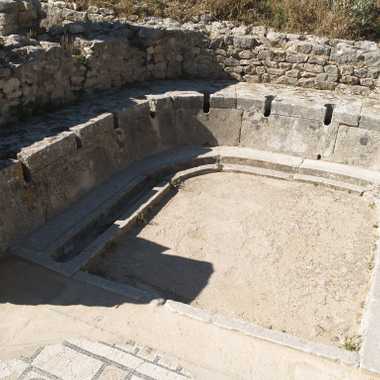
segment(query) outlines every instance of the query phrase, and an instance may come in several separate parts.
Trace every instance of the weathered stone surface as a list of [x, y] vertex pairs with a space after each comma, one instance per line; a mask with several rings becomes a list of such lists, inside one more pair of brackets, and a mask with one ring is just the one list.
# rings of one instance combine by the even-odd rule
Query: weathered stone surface
[[68, 157], [74, 154], [77, 149], [77, 145], [75, 135], [69, 132], [64, 132], [61, 134], [51, 138], [47, 138], [24, 149], [18, 154], [18, 159], [22, 161], [27, 166], [32, 173], [46, 167], [62, 158]]
[[121, 130], [124, 136], [125, 145], [123, 149], [126, 155], [126, 161], [132, 161], [140, 159], [147, 155], [152, 154], [158, 151], [161, 145], [160, 137], [160, 133], [152, 121], [150, 110], [149, 102], [145, 101], [137, 105], [128, 108], [117, 113], [118, 126]]
[[200, 110], [192, 110], [180, 109], [176, 111], [176, 129], [179, 136], [179, 144], [193, 144], [206, 146], [227, 145], [233, 146], [239, 144], [239, 138], [241, 126], [242, 111], [238, 110], [231, 110], [211, 108], [208, 114]]
[[375, 170], [380, 170], [380, 131], [361, 129], [363, 128], [351, 128], [343, 125], [339, 127], [335, 150], [332, 159], [336, 162], [352, 165], [366, 167]]
[[314, 120], [322, 122], [324, 118], [325, 113], [325, 109], [324, 105], [316, 103], [311, 100], [309, 101], [301, 99], [297, 99], [295, 103], [293, 99], [287, 99], [278, 97], [273, 100], [271, 113], [276, 115], [285, 116], [299, 117], [305, 119]]
[[17, 0], [2, 0], [0, 3], [0, 36], [21, 32], [26, 32], [28, 28], [32, 28], [37, 27], [42, 16], [40, 2], [37, 0], [29, 0], [25, 1]]
[[281, 153], [289, 153], [303, 157], [312, 158], [316, 159], [318, 155], [323, 155], [328, 147], [328, 141], [325, 140], [329, 138], [327, 130], [320, 121], [274, 115], [266, 119], [260, 112], [244, 113], [241, 137], [241, 145], [247, 147]]
[[361, 111], [360, 125], [358, 125], [362, 128], [378, 131], [380, 131], [380, 108], [379, 104], [376, 103], [378, 102], [367, 101], [363, 106], [362, 113]]

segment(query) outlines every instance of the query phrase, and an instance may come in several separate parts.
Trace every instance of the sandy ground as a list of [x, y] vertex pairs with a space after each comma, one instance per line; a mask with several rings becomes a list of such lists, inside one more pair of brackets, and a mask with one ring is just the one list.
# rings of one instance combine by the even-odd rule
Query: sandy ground
[[132, 231], [115, 244], [110, 251], [92, 263], [91, 268], [109, 278], [161, 291], [167, 297], [177, 299], [211, 311], [253, 322], [263, 326], [320, 342], [341, 345], [346, 339], [357, 335], [368, 290], [377, 231], [377, 222], [373, 205], [360, 196], [313, 185], [263, 178], [241, 174], [215, 173], [187, 180], [174, 197], [142, 228]]

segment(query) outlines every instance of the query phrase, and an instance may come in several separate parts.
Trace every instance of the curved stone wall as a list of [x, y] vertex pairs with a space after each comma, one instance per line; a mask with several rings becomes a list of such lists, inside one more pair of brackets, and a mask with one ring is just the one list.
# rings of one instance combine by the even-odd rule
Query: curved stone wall
[[281, 86], [200, 82], [175, 81], [171, 82], [148, 83], [133, 89], [114, 91], [90, 98], [85, 102], [55, 113], [1, 132], [0, 149], [2, 155], [0, 177], [0, 208], [1, 212], [0, 227], [1, 244], [3, 252], [11, 240], [24, 236], [69, 206], [117, 173], [130, 167], [133, 163], [157, 153], [179, 148], [186, 145], [202, 147], [219, 146], [239, 146], [264, 151], [289, 154], [305, 159], [321, 160], [353, 165], [375, 170], [379, 170], [380, 104], [370, 99], [337, 96], [332, 93], [313, 91], [306, 92]]

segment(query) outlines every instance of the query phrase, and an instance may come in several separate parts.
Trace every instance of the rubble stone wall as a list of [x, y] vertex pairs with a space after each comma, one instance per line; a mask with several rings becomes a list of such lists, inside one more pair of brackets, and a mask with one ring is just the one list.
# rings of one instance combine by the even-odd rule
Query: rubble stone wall
[[38, 5], [30, 2], [19, 3], [15, 0], [8, 0], [0, 3], [0, 33], [4, 34], [0, 41], [0, 126], [40, 109], [48, 109], [75, 100], [87, 91], [125, 86], [130, 83], [153, 79], [199, 78], [210, 79], [222, 79], [229, 78], [241, 81], [275, 83], [377, 97], [380, 96], [380, 46], [377, 42], [333, 40], [313, 36], [278, 33], [262, 27], [236, 26], [229, 22], [202, 21], [183, 24], [167, 19], [148, 19], [141, 23], [135, 23], [116, 18], [112, 10], [92, 8], [85, 12], [76, 11], [63, 2], [42, 3], [42, 8], [46, 16], [41, 25], [47, 32], [31, 31], [25, 34], [9, 34], [25, 30], [26, 25], [32, 25], [42, 13]]

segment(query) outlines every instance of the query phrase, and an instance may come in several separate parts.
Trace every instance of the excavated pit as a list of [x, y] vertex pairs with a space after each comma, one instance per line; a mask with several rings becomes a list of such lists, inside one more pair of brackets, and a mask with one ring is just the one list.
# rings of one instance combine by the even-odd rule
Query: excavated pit
[[141, 213], [134, 226], [107, 245], [105, 250], [88, 263], [85, 270], [104, 278], [160, 294], [164, 299], [171, 299], [229, 317], [245, 320], [266, 328], [284, 332], [316, 342], [331, 344], [351, 349], [360, 339], [360, 325], [366, 302], [374, 260], [378, 225], [375, 204], [359, 194], [336, 190], [321, 185], [268, 178], [245, 174], [219, 172], [190, 178], [171, 191], [155, 206]]

